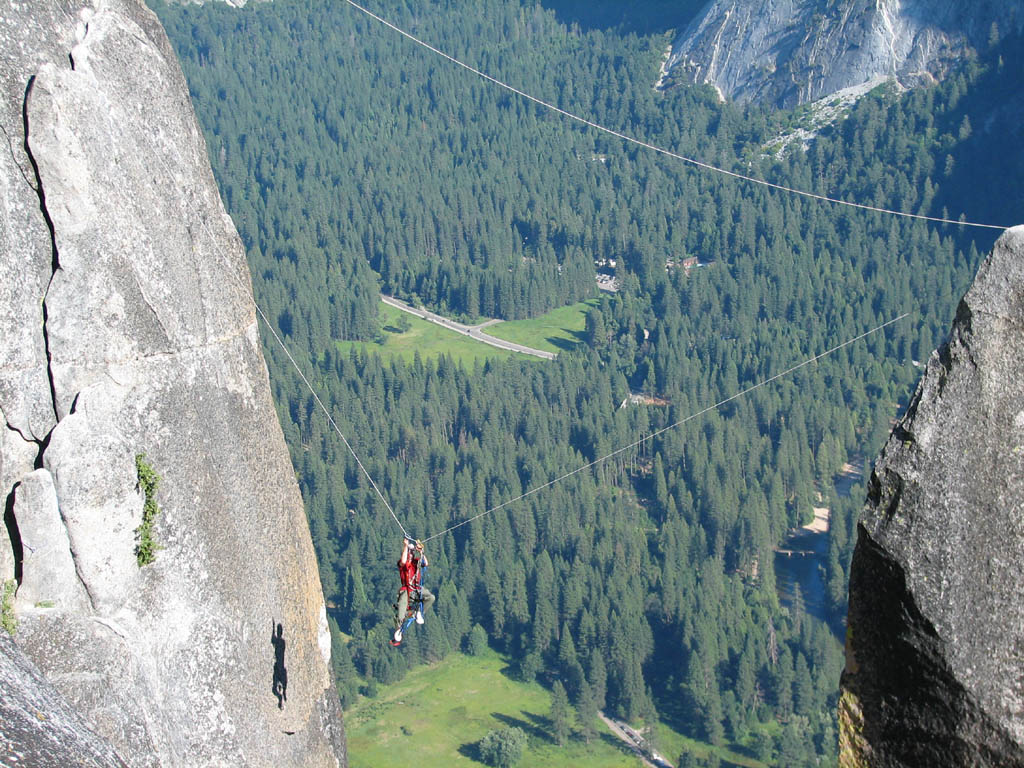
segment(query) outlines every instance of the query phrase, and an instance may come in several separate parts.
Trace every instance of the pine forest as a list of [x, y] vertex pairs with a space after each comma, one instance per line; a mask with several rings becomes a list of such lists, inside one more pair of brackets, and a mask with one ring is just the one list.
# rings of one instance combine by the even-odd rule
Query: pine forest
[[[388, 646], [402, 531], [272, 336], [261, 326], [274, 395], [305, 503], [328, 602], [338, 692], [345, 708], [420, 667], [482, 642], [508, 656], [517, 679], [541, 682], [592, 722], [599, 709], [631, 723], [659, 719], [701, 743], [735, 745], [766, 765], [834, 765], [848, 567], [865, 486], [838, 493], [834, 481], [844, 464], [872, 461], [998, 231], [945, 225], [815, 201], [714, 173], [582, 125], [454, 65], [339, 0], [278, 0], [246, 7], [154, 3], [183, 66], [224, 201], [247, 248], [255, 297], [402, 524], [427, 544], [436, 615], [397, 649]], [[1024, 201], [1019, 161], [992, 148], [1021, 143], [1020, 126], [992, 119], [1002, 96], [1019, 89], [1023, 47], [1017, 38], [994, 42], [935, 86], [906, 91], [882, 85], [807, 144], [777, 148], [802, 115], [720, 103], [710, 87], [653, 88], [672, 32], [650, 19], [672, 14], [675, 29], [697, 3], [638, 2], [635, 23], [623, 23], [605, 2], [510, 0], [376, 0], [374, 12], [463, 62], [573, 114], [686, 157], [816, 194], [933, 217], [1012, 224]], [[517, 354], [468, 363], [443, 354], [403, 360], [382, 353], [381, 292], [464, 322], [531, 318], [587, 300], [586, 327], [549, 362]], [[820, 612], [776, 592], [776, 551], [791, 530], [812, 521], [815, 506], [831, 511]], [[707, 408], [905, 313], [900, 321], [712, 410]], [[599, 291], [596, 271], [614, 276], [618, 291]]]

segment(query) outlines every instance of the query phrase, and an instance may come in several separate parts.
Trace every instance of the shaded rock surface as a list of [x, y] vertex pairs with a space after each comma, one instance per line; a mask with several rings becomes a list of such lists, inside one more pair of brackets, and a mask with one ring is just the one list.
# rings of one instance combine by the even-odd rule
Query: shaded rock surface
[[125, 764], [109, 744], [94, 733], [83, 719], [25, 656], [6, 633], [0, 632], [0, 766], [79, 766], [91, 768], [124, 768]]
[[[0, 481], [5, 499], [5, 520], [0, 537], [0, 581], [17, 577], [18, 645], [100, 736], [108, 740], [128, 765], [336, 766], [346, 764], [341, 715], [330, 672], [330, 641], [317, 567], [299, 492], [272, 402], [242, 245], [221, 203], [180, 69], [156, 17], [138, 0], [102, 0], [87, 4], [38, 0], [0, 7], [0, 325], [5, 341], [0, 350]], [[135, 552], [144, 503], [134, 463], [142, 453], [161, 479], [154, 536], [161, 547], [154, 564], [139, 568]]]
[[986, 47], [994, 25], [1005, 33], [1024, 24], [1023, 0], [983, 0], [967, 3], [956, 0], [854, 0], [840, 3], [829, 0], [712, 0], [676, 40], [665, 68], [671, 78], [714, 86], [725, 100], [790, 108], [881, 77], [891, 77], [908, 87], [939, 78], [972, 48]]
[[873, 471], [851, 570], [846, 670], [843, 675], [840, 711], [842, 766], [1024, 766], [1024, 315], [1024, 227], [1016, 227], [1000, 238], [959, 307], [949, 341], [933, 355], [904, 417], [898, 422]]

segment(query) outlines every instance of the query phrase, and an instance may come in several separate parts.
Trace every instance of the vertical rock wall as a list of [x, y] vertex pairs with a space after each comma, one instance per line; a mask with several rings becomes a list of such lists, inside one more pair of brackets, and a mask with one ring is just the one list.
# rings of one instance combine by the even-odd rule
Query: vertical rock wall
[[[315, 558], [294, 474], [271, 400], [242, 246], [217, 192], [180, 68], [155, 17], [138, 0], [99, 0], [86, 4], [39, 0], [0, 7], [0, 126], [0, 324], [5, 342], [0, 353], [0, 480], [5, 500], [5, 524], [0, 529], [0, 581], [17, 578], [18, 645], [104, 739], [131, 765], [344, 766], [344, 733], [329, 666], [330, 640]], [[140, 453], [161, 478], [154, 536], [161, 548], [153, 565], [138, 566], [135, 551], [144, 502], [135, 468]]]
[[960, 305], [949, 341], [932, 358], [903, 419], [897, 424], [874, 468], [851, 570], [847, 654], [840, 704], [841, 766], [1014, 768], [1024, 766], [1024, 227], [1016, 227], [1001, 237]]

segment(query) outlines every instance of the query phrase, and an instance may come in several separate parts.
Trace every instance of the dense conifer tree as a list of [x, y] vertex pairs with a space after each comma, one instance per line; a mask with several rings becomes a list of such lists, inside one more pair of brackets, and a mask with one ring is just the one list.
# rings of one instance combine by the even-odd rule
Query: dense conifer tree
[[[429, 543], [435, 614], [396, 652], [388, 645], [397, 527], [281, 352], [267, 345], [273, 394], [303, 492], [331, 615], [339, 693], [343, 702], [461, 647], [480, 654], [490, 643], [511, 656], [523, 679], [561, 684], [583, 720], [599, 708], [637, 719], [653, 704], [666, 724], [716, 743], [746, 730], [761, 755], [782, 721], [778, 764], [799, 765], [834, 754], [836, 685], [843, 654], [835, 636], [801, 600], [779, 605], [771, 550], [824, 499], [831, 509], [825, 600], [833, 627], [845, 612], [845, 586], [863, 483], [842, 497], [828, 487], [844, 461], [875, 456], [919, 371], [947, 323], [992, 236], [831, 207], [691, 170], [613, 138], [578, 128], [409, 46], [342, 3], [280, 1], [244, 7], [157, 5], [186, 73], [226, 205], [247, 248], [256, 296], [397, 513], [417, 535], [430, 535], [625, 446], [629, 450]], [[1020, 218], [1024, 196], [1018, 136], [993, 120], [993, 93], [1017, 89], [1023, 45], [1007, 35], [986, 58], [935, 88], [900, 95], [881, 89], [802, 150], [777, 155], [766, 148], [795, 118], [722, 105], [706, 87], [651, 91], [665, 39], [597, 26], [569, 34], [563, 15], [541, 5], [443, 0], [429, 9], [383, 0], [382, 13], [512, 83], [629, 134], [747, 173], [860, 202], [997, 220]], [[380, 289], [464, 318], [528, 316], [596, 294], [593, 260], [614, 259], [621, 288], [589, 310], [581, 343], [549, 363], [513, 360], [466, 368], [445, 357], [404, 364], [338, 340], [387, 338], [376, 317]], [[921, 313], [700, 417], [688, 417], [910, 308]], [[653, 397], [651, 404], [628, 405], [630, 391]], [[634, 441], [686, 420], [640, 445]], [[690, 255], [704, 266], [677, 266]]]

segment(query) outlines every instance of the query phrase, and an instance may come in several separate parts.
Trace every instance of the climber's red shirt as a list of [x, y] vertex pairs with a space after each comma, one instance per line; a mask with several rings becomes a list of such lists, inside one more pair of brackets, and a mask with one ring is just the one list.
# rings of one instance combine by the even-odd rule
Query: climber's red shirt
[[419, 588], [418, 561], [409, 556], [407, 563], [403, 564], [401, 560], [398, 561], [398, 566], [401, 582], [401, 589], [408, 591], [414, 590]]

